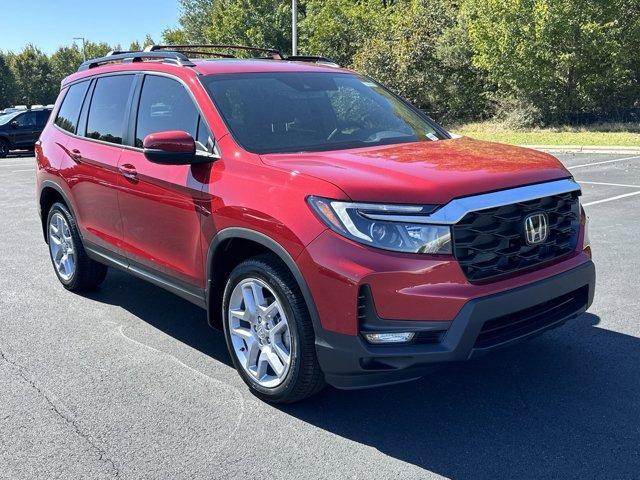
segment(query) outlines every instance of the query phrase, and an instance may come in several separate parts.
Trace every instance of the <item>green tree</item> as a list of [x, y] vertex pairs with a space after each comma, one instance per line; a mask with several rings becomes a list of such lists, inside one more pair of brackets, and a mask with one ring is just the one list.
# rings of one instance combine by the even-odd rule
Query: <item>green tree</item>
[[180, 28], [165, 31], [163, 35], [165, 42], [171, 44], [190, 43], [237, 44], [242, 45], [271, 47], [286, 51], [290, 50], [291, 40], [291, 8], [290, 1], [246, 0], [181, 0], [182, 12], [179, 22]]
[[438, 119], [445, 121], [474, 118], [482, 114], [486, 101], [482, 93], [485, 86], [483, 78], [471, 65], [471, 53], [466, 46], [464, 31], [457, 23], [457, 4], [448, 0], [408, 0], [396, 2], [389, 10], [387, 17], [375, 35], [365, 42], [354, 57], [354, 69], [366, 73], [380, 81]]
[[374, 37], [381, 31], [392, 11], [379, 0], [309, 0], [303, 5], [305, 13], [299, 24], [299, 30], [301, 51], [305, 53], [330, 57], [342, 65], [351, 65], [355, 54]]
[[53, 80], [56, 84], [59, 87], [62, 80], [69, 75], [76, 72], [83, 59], [82, 53], [77, 45], [71, 45], [73, 46], [61, 47], [51, 55], [50, 60]]
[[54, 102], [58, 92], [59, 87], [54, 80], [52, 69], [48, 57], [38, 49], [30, 44], [17, 54], [11, 54], [9, 57], [9, 63], [16, 80], [16, 94], [15, 99], [16, 103], [25, 104], [46, 104]]
[[529, 102], [541, 111], [545, 120], [552, 122], [566, 122], [581, 112], [611, 112], [617, 108], [629, 106], [640, 98], [637, 55], [640, 39], [640, 0], [462, 0], [461, 19], [466, 26], [473, 54], [473, 65], [483, 70], [497, 89], [498, 94]]
[[14, 101], [16, 90], [16, 84], [14, 75], [8, 63], [7, 56], [2, 52], [0, 52], [0, 109], [14, 105]]

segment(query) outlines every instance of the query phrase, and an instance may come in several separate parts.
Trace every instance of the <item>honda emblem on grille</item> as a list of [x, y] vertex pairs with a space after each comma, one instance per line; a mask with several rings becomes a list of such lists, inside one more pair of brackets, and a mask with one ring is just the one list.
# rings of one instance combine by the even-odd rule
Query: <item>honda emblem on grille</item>
[[545, 213], [536, 213], [526, 217], [524, 221], [524, 229], [527, 243], [531, 245], [542, 243], [547, 239], [549, 231], [548, 218]]

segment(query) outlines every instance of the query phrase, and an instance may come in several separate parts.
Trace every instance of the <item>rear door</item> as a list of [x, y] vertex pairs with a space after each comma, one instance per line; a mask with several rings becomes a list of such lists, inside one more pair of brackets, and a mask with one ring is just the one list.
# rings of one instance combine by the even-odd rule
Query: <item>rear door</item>
[[213, 144], [210, 132], [186, 86], [177, 80], [166, 76], [146, 74], [143, 81], [134, 111], [131, 128], [134, 137], [133, 148], [124, 150], [119, 166], [127, 173], [122, 175], [119, 200], [124, 232], [124, 248], [132, 269], [139, 268], [167, 280], [187, 292], [196, 292], [204, 288], [203, 262], [200, 245], [202, 209], [199, 202], [202, 197], [203, 182], [208, 178], [209, 164], [189, 165], [161, 165], [152, 163], [145, 158], [141, 146], [146, 135], [160, 131], [180, 130], [191, 134], [197, 141], [198, 149], [210, 151]]
[[67, 182], [70, 187], [76, 204], [76, 212], [84, 242], [88, 248], [116, 259], [120, 258], [123, 231], [118, 205], [117, 185], [119, 177], [118, 164], [122, 152], [136, 75], [132, 74], [119, 74], [99, 77], [93, 80], [82, 109], [76, 135], [70, 138], [66, 148], [70, 161], [69, 168], [62, 170]]

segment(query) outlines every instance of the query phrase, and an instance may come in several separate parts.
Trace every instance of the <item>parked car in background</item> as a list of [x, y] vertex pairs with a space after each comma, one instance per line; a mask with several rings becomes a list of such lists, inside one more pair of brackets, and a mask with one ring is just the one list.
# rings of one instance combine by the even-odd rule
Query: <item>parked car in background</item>
[[149, 51], [118, 53], [84, 63], [78, 72], [65, 79], [52, 117], [36, 147], [38, 206], [54, 272], [70, 292], [96, 288], [105, 278], [108, 267], [122, 269], [207, 309], [211, 325], [223, 330], [231, 358], [240, 376], [257, 396], [273, 402], [292, 402], [314, 394], [326, 384], [348, 389], [383, 385], [420, 378], [433, 364], [465, 360], [554, 328], [585, 311], [593, 301], [595, 276], [579, 184], [555, 157], [539, 151], [456, 137], [377, 82], [314, 57], [285, 57], [278, 51], [257, 49], [268, 58], [198, 60], [189, 56], [213, 47], [205, 45], [192, 47], [153, 46]]
[[38, 106], [29, 110], [18, 110], [8, 113], [0, 115], [0, 158], [4, 158], [13, 150], [33, 150], [36, 142], [43, 130], [51, 113], [52, 108], [43, 106]]

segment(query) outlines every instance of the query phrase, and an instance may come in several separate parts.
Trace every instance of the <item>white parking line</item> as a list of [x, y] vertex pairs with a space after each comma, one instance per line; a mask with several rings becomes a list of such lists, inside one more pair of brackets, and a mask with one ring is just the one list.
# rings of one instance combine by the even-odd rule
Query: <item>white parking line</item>
[[36, 170], [33, 168], [29, 169], [26, 169], [14, 170], [10, 173], [25, 172], [33, 172]]
[[0, 163], [0, 167], [12, 167], [23, 166], [31, 164], [31, 162], [24, 162], [22, 163], [18, 163], [4, 164]]
[[623, 161], [628, 160], [636, 159], [640, 158], [640, 156], [630, 156], [632, 157], [627, 157], [616, 159], [608, 160], [597, 162], [590, 163], [573, 166], [567, 167], [569, 170], [586, 167], [605, 164]]
[[639, 188], [640, 190], [640, 185], [621, 184], [617, 183], [598, 182], [590, 181], [580, 181], [577, 183], [584, 184], [602, 185], [607, 186], [625, 187], [632, 188]]
[[616, 196], [599, 200], [583, 204], [583, 206], [590, 206], [602, 203], [604, 203], [624, 198], [632, 196], [640, 195], [640, 191], [635, 191], [637, 192], [633, 192]]

